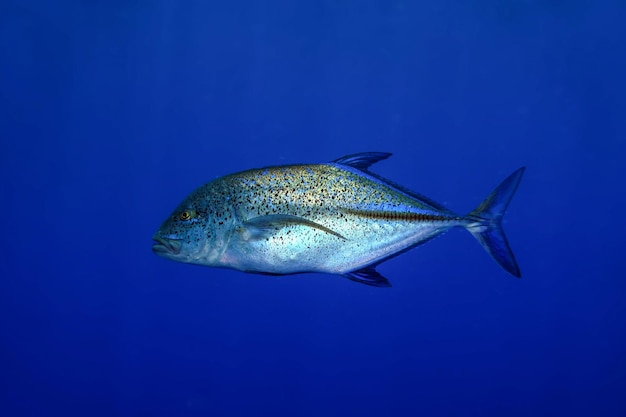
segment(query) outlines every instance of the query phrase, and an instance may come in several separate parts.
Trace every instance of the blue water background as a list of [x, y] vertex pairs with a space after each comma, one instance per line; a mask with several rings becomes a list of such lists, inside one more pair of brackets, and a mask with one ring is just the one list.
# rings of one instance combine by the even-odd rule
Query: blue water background
[[[367, 1], [108, 1], [22, 2], [7, 0], [0, 4], [0, 416], [554, 416], [626, 416], [625, 194], [626, 104], [625, 2], [619, 1]], [[505, 229], [524, 275], [520, 281], [502, 271], [467, 232], [455, 230], [378, 268], [394, 286], [380, 290], [326, 274], [266, 277], [168, 262], [151, 254], [151, 236], [171, 210], [194, 188], [218, 176], [252, 167], [299, 162], [323, 162], [360, 151], [389, 151], [395, 156], [374, 166], [376, 172], [464, 213], [472, 209], [507, 175], [525, 164], [527, 172], [505, 218]]]

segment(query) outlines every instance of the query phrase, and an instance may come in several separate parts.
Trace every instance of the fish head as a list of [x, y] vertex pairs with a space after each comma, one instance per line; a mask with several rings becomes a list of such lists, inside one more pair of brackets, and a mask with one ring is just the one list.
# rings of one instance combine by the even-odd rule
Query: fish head
[[180, 204], [164, 222], [153, 236], [152, 252], [162, 257], [180, 262], [212, 266], [220, 253], [215, 224], [212, 218], [211, 211], [207, 205], [193, 198], [188, 198]]

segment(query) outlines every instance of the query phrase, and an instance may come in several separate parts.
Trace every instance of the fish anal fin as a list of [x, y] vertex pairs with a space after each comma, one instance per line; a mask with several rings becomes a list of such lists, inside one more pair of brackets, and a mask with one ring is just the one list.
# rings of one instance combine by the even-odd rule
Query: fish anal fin
[[256, 217], [246, 220], [242, 225], [246, 233], [246, 240], [251, 240], [265, 238], [284, 227], [292, 225], [302, 225], [314, 228], [335, 236], [343, 240], [347, 240], [344, 236], [320, 224], [298, 216], [282, 214], [275, 214]]
[[365, 268], [347, 273], [344, 276], [349, 279], [356, 282], [371, 286], [378, 287], [391, 287], [391, 283], [383, 276], [372, 266], [370, 266]]
[[382, 160], [389, 158], [393, 154], [384, 152], [368, 152], [364, 153], [360, 153], [348, 155], [344, 156], [331, 162], [338, 164], [344, 165], [356, 168], [360, 170], [366, 171], [370, 166]]

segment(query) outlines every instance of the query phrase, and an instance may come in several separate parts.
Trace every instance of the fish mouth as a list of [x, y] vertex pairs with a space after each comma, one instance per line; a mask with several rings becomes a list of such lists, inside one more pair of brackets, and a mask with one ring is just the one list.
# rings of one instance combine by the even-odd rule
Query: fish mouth
[[164, 238], [159, 236], [154, 236], [153, 238], [154, 242], [152, 248], [153, 252], [157, 254], [169, 254], [178, 255], [181, 250], [182, 245], [181, 240]]

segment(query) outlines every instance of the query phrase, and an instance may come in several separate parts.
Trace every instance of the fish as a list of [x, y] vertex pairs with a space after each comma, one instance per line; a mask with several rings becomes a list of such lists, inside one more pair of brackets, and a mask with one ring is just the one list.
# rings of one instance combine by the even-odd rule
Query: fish
[[391, 152], [364, 152], [345, 156], [328, 163], [281, 165], [248, 170], [220, 177], [201, 186], [188, 195], [165, 220], [153, 237], [152, 251], [161, 257], [179, 262], [267, 275], [287, 275], [303, 273], [324, 273], [342, 276], [356, 282], [376, 287], [391, 287], [390, 281], [376, 270], [379, 264], [427, 242], [453, 228], [462, 228], [468, 231], [503, 269], [515, 277], [521, 277], [521, 272], [502, 228], [502, 218], [522, 178], [525, 167], [519, 168], [498, 185], [477, 208], [465, 215], [459, 215], [440, 204], [372, 172], [371, 165], [391, 157]]

